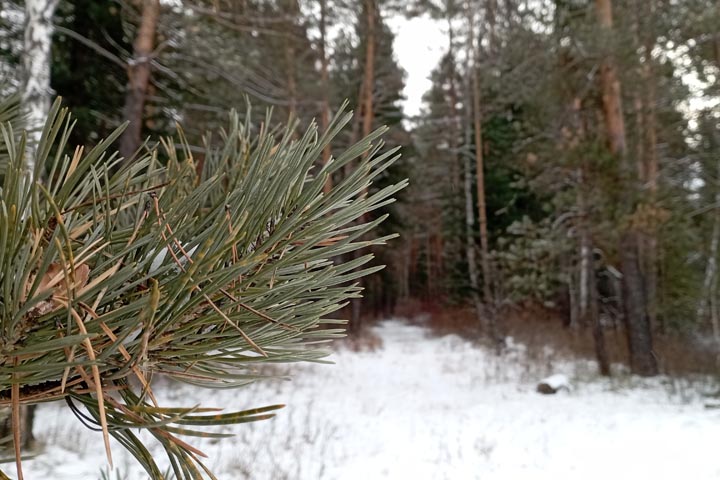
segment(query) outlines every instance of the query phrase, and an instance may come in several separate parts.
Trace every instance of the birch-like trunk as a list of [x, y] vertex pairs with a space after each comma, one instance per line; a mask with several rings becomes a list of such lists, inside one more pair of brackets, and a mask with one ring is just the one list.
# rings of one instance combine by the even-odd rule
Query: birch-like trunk
[[[479, 76], [479, 48], [476, 44], [473, 17], [471, 11], [469, 34], [470, 38], [468, 56], [473, 59], [471, 77], [472, 75], [472, 89], [471, 94], [473, 105], [473, 115], [476, 170], [476, 188], [481, 254], [481, 258], [483, 302], [489, 311], [486, 317], [488, 333], [493, 342], [500, 342], [501, 338], [498, 329], [494, 308], [492, 308], [494, 303], [491, 290], [491, 274], [489, 256], [489, 242], [487, 226], [487, 216], [484, 173], [484, 147], [482, 126], [483, 116], [481, 97], [481, 88]], [[494, 15], [490, 20], [490, 30], [494, 33]]]
[[[718, 264], [717, 258], [720, 248], [720, 182], [718, 183], [715, 198], [716, 207], [714, 213], [713, 229], [706, 268], [704, 277], [702, 297], [697, 310], [697, 319], [702, 322], [706, 320], [707, 313], [709, 312], [715, 341], [720, 343], [720, 323], [717, 310], [715, 306], [717, 294], [716, 290], [717, 286]], [[720, 175], [720, 158], [718, 164], [718, 175]]]
[[[463, 156], [465, 212], [465, 246], [471, 297], [476, 314], [478, 326], [482, 326], [484, 322], [483, 307], [480, 294], [476, 253], [474, 204], [473, 197], [473, 184], [472, 159], [470, 152], [466, 151]], [[468, 54], [466, 58], [466, 75], [465, 88], [467, 97], [472, 99], [473, 89], [469, 73], [474, 66], [471, 62], [471, 53], [473, 48], [474, 22], [473, 12], [471, 10], [468, 14], [470, 28], [468, 46]], [[473, 120], [471, 108], [466, 105], [465, 112], [465, 144], [468, 150], [472, 142], [473, 134], [472, 124]]]
[[[50, 85], [51, 65], [51, 52], [53, 29], [53, 16], [59, 0], [25, 0], [25, 17], [24, 44], [22, 60], [22, 106], [27, 118], [27, 144], [25, 166], [29, 183], [34, 181], [36, 153], [49, 112], [53, 92]], [[21, 448], [26, 449], [31, 448], [35, 440], [33, 433], [35, 406], [21, 406]], [[8, 434], [5, 428], [0, 428], [0, 438]]]
[[[474, 216], [473, 187], [473, 177], [471, 156], [464, 154], [464, 185], [465, 207], [465, 242], [466, 258], [468, 266], [468, 272], [471, 291], [471, 296], [475, 310], [478, 324], [482, 324], [484, 315], [479, 290], [477, 262], [475, 249], [476, 249], [474, 230], [475, 221]], [[471, 128], [468, 124], [467, 128], [468, 134]]]
[[[717, 303], [717, 258], [720, 248], [720, 181], [718, 180], [715, 202], [716, 206], [708, 262], [706, 266], [703, 287], [702, 297], [698, 306], [697, 315], [699, 321], [704, 321], [708, 310], [710, 311], [710, 317], [715, 341], [720, 344], [720, 322]], [[720, 68], [720, 29], [715, 32], [714, 47], [715, 62], [717, 67]], [[717, 0], [716, 6], [718, 15], [720, 18], [720, 0]], [[720, 179], [720, 158], [718, 158], [717, 172]]]
[[578, 189], [578, 204], [580, 216], [579, 232], [580, 236], [581, 263], [580, 282], [580, 300], [581, 304], [580, 323], [585, 327], [590, 326], [592, 332], [596, 357], [601, 375], [610, 376], [610, 364], [605, 341], [604, 329], [599, 315], [597, 285], [595, 273], [593, 253], [593, 240], [589, 222], [589, 212], [588, 203], [585, 197], [585, 173], [581, 169], [580, 182]]
[[26, 157], [26, 168], [31, 181], [35, 166], [35, 150], [40, 141], [43, 127], [46, 121], [50, 107], [52, 92], [50, 85], [51, 51], [53, 28], [52, 18], [59, 0], [25, 0], [25, 16], [24, 47], [22, 59], [22, 104], [27, 116], [28, 144], [28, 149]]
[[592, 254], [589, 243], [587, 232], [583, 231], [580, 238], [580, 262], [579, 295], [579, 303], [578, 307], [579, 313], [579, 323], [574, 325], [571, 322], [571, 326], [576, 327], [586, 318], [589, 304], [589, 279], [591, 266]]

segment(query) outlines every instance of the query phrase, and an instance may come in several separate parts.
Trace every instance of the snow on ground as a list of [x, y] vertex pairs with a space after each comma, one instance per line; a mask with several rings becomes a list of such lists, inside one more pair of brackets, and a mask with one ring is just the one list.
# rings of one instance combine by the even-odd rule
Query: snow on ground
[[[588, 362], [563, 363], [551, 358], [528, 361], [521, 345], [500, 358], [457, 337], [428, 338], [424, 329], [395, 320], [382, 323], [376, 329], [384, 344], [379, 351], [358, 353], [342, 349], [332, 357], [336, 365], [291, 365], [284, 370], [293, 374], [293, 380], [266, 382], [235, 391], [204, 392], [185, 385], [168, 385], [163, 396], [173, 404], [219, 406], [234, 410], [280, 403], [288, 404], [274, 420], [224, 428], [237, 433], [237, 438], [220, 440], [202, 439], [193, 442], [211, 457], [207, 463], [220, 479], [298, 480], [445, 479], [581, 479], [586, 480], [615, 478], [712, 480], [720, 478], [720, 458], [717, 454], [717, 440], [720, 436], [720, 410], [707, 410], [694, 385], [664, 379], [645, 381], [626, 376], [610, 381], [596, 379]], [[41, 405], [38, 410], [37, 437], [46, 445], [44, 454], [24, 463], [26, 479], [99, 479], [105, 464], [101, 436], [82, 427], [62, 404]], [[573, 384], [572, 392], [553, 395], [537, 394], [536, 382], [549, 374], [567, 374]], [[113, 451], [117, 468], [108, 478], [144, 479], [145, 475], [117, 443]], [[14, 471], [8, 463], [3, 470]]]

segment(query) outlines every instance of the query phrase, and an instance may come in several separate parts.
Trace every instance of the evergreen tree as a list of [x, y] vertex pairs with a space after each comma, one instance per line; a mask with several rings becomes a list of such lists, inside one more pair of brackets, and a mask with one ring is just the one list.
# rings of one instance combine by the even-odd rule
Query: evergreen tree
[[[160, 165], [156, 148], [127, 165], [109, 148], [122, 132], [120, 128], [91, 149], [67, 147], [72, 120], [57, 100], [51, 111], [35, 156], [35, 182], [23, 189], [25, 135], [16, 143], [11, 123], [2, 124], [3, 141], [9, 160], [0, 188], [0, 223], [5, 226], [0, 257], [2, 363], [6, 371], [0, 387], [0, 404], [11, 407], [14, 421], [18, 419], [20, 405], [63, 398], [78, 418], [102, 431], [110, 462], [108, 436], [112, 436], [134, 455], [153, 479], [164, 476], [134, 431], [145, 428], [165, 449], [177, 478], [201, 478], [210, 471], [199, 461], [198, 451], [175, 435], [207, 435], [201, 427], [266, 419], [280, 406], [220, 414], [196, 407], [165, 409], [156, 403], [150, 379], [157, 373], [206, 387], [239, 387], [262, 377], [249, 368], [262, 362], [317, 361], [328, 353], [318, 346], [342, 334], [342, 322], [332, 316], [348, 299], [359, 295], [356, 280], [382, 267], [360, 268], [372, 258], [365, 254], [341, 265], [331, 262], [332, 257], [383, 243], [393, 235], [372, 238], [368, 234], [386, 218], [357, 223], [366, 213], [387, 205], [406, 182], [390, 185], [368, 196], [358, 195], [397, 159], [394, 149], [381, 153], [383, 128], [348, 148], [320, 170], [314, 165], [323, 148], [351, 119], [341, 112], [322, 135], [314, 125], [298, 138], [289, 127], [275, 136], [266, 128], [254, 134], [250, 120], [233, 113], [218, 147], [208, 146], [200, 173], [186, 144], [176, 149], [174, 139], [162, 141], [168, 164]], [[352, 161], [357, 167], [327, 194], [322, 192], [326, 177]], [[12, 421], [18, 473], [21, 477], [20, 422]]]

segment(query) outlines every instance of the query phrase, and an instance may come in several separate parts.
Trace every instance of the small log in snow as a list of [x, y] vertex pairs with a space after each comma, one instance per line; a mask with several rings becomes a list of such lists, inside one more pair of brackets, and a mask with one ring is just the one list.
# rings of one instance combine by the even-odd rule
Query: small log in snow
[[555, 374], [544, 379], [539, 382], [537, 388], [537, 392], [544, 394], [554, 394], [560, 391], [565, 391], [569, 392], [571, 389], [570, 385], [569, 380], [566, 375], [560, 374]]

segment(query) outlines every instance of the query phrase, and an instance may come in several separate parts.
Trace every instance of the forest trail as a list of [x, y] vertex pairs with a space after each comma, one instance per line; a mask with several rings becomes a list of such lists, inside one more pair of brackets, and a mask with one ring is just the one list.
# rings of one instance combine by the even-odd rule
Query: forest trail
[[[331, 357], [335, 365], [293, 365], [281, 367], [294, 379], [256, 384], [237, 391], [218, 391], [202, 401], [203, 391], [182, 384], [162, 389], [163, 404], [221, 406], [231, 410], [280, 403], [288, 404], [272, 421], [223, 428], [237, 433], [237, 440], [215, 441], [207, 438], [192, 442], [210, 456], [207, 463], [220, 479], [429, 479], [582, 479], [633, 478], [712, 480], [720, 477], [720, 464], [715, 453], [716, 440], [720, 434], [720, 410], [706, 410], [696, 381], [690, 389], [685, 380], [622, 378], [608, 380], [595, 378], [592, 362], [562, 362], [554, 359], [550, 351], [544, 362], [526, 361], [523, 346], [516, 346], [501, 358], [456, 336], [428, 337], [426, 329], [393, 319], [374, 328], [384, 345], [374, 352], [357, 352], [341, 349]], [[45, 453], [25, 463], [27, 478], [82, 479], [100, 478], [104, 457], [100, 433], [88, 431], [73, 418], [60, 414], [61, 404], [40, 405], [36, 437], [47, 446]], [[548, 373], [564, 373], [572, 379], [573, 391], [546, 396], [535, 393], [536, 382]], [[137, 479], [146, 478], [131, 457], [118, 445], [113, 449], [120, 478]]]

